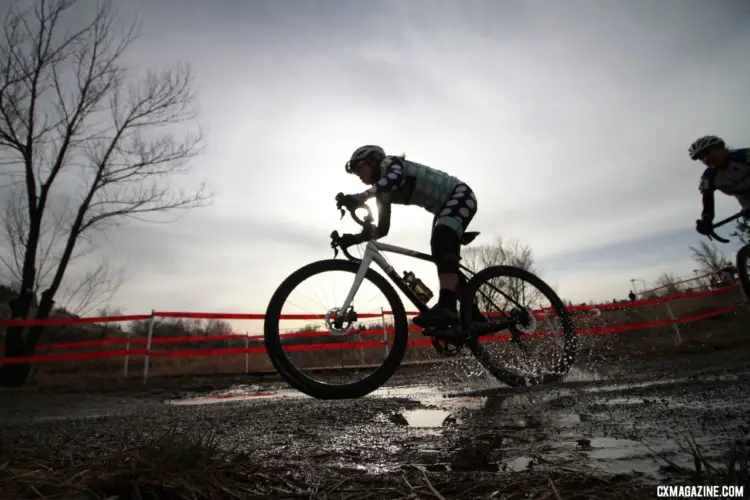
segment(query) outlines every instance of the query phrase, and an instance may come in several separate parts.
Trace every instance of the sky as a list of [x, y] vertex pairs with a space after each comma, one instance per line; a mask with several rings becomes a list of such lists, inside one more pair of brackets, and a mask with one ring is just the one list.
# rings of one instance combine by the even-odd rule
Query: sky
[[[511, 238], [531, 247], [541, 274], [564, 298], [576, 302], [625, 298], [635, 277], [652, 285], [662, 271], [688, 276], [695, 267], [689, 247], [702, 240], [693, 227], [701, 209], [697, 185], [703, 166], [688, 159], [687, 147], [700, 134], [720, 134], [733, 147], [750, 146], [750, 114], [740, 112], [747, 99], [750, 4], [743, 1], [706, 2], [694, 0], [630, 1], [394, 1], [347, 2], [342, 0], [198, 1], [137, 0], [117, 7], [125, 20], [136, 14], [143, 20], [142, 35], [127, 56], [141, 67], [158, 69], [179, 61], [189, 61], [195, 72], [200, 124], [208, 131], [206, 153], [194, 160], [192, 174], [178, 183], [189, 186], [204, 181], [215, 195], [211, 206], [193, 211], [166, 225], [126, 220], [97, 241], [97, 251], [126, 268], [126, 280], [111, 303], [129, 313], [168, 310], [223, 312], [264, 312], [273, 291], [287, 275], [306, 263], [334, 256], [328, 244], [331, 230], [356, 232], [358, 227], [335, 211], [335, 193], [361, 191], [367, 188], [343, 170], [354, 148], [371, 143], [457, 176], [474, 189], [480, 208], [469, 229], [482, 232], [473, 246]], [[431, 214], [419, 208], [398, 206], [394, 210], [388, 243], [429, 251]], [[437, 293], [435, 267], [400, 257], [390, 259], [399, 270], [412, 270]], [[733, 214], [739, 207], [735, 199], [717, 195], [717, 218]], [[731, 258], [737, 245], [721, 246]]]

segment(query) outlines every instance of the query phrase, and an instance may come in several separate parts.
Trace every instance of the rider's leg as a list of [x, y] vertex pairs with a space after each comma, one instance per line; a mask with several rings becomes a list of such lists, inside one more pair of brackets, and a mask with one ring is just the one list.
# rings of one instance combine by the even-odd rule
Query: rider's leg
[[[472, 303], [472, 321], [477, 322], [488, 322], [487, 318], [482, 314], [475, 297]], [[457, 291], [459, 301], [462, 296], [465, 288], [468, 282], [465, 275], [458, 273], [459, 281]]]
[[458, 248], [459, 244], [458, 233], [453, 229], [444, 224], [438, 224], [434, 227], [431, 239], [432, 254], [436, 263], [440, 285], [439, 297], [436, 305], [426, 312], [417, 316], [413, 320], [414, 324], [421, 327], [438, 327], [447, 328], [458, 324], [459, 320], [456, 306], [458, 282]]
[[431, 239], [431, 250], [436, 263], [440, 285], [440, 290], [437, 304], [428, 311], [415, 317], [413, 321], [417, 326], [426, 327], [445, 327], [458, 325], [459, 321], [456, 304], [458, 296], [459, 272], [460, 239], [476, 212], [477, 206], [476, 197], [467, 185], [458, 185], [451, 197], [442, 208], [435, 221]]

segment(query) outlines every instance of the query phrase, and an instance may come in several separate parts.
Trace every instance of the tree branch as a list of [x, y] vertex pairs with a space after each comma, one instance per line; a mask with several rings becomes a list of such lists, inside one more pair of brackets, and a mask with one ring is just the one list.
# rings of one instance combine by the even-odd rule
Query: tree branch
[[[141, 71], [125, 66], [124, 55], [138, 36], [138, 22], [122, 30], [109, 2], [102, 2], [92, 16], [77, 0], [37, 0], [36, 9], [13, 12], [6, 18], [0, 46], [0, 159], [9, 169], [3, 173], [14, 182], [24, 182], [12, 206], [8, 206], [3, 226], [8, 252], [0, 255], [0, 261], [13, 279], [20, 279], [22, 299], [13, 307], [14, 318], [28, 313], [31, 293], [44, 286], [36, 317], [45, 317], [52, 309], [70, 263], [102, 251], [87, 240], [88, 231], [105, 229], [111, 223], [145, 214], [206, 206], [211, 198], [204, 185], [180, 187], [175, 176], [191, 172], [192, 162], [203, 150], [204, 136], [186, 128], [195, 121], [193, 79], [190, 67], [184, 64], [164, 71]], [[63, 293], [78, 310], [97, 307], [115, 291], [122, 279], [106, 263], [91, 269], [80, 282], [69, 284]], [[33, 348], [43, 329], [33, 327], [27, 342]], [[10, 328], [6, 339], [18, 338], [24, 330]], [[75, 204], [70, 207], [55, 208], [59, 198]], [[78, 26], [64, 34], [62, 26]], [[18, 350], [6, 348], [7, 355]]]

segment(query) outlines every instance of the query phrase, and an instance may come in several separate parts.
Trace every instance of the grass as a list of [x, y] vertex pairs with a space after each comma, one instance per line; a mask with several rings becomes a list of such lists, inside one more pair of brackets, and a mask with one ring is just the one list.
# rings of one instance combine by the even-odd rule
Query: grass
[[300, 465], [260, 462], [249, 455], [218, 448], [210, 435], [198, 438], [169, 433], [138, 446], [125, 448], [109, 455], [96, 457], [70, 456], [63, 458], [13, 449], [13, 458], [0, 464], [0, 497], [20, 500], [31, 499], [184, 500], [205, 500], [271, 498], [340, 499], [344, 500], [426, 498], [582, 499], [604, 498], [625, 499], [653, 498], [654, 487], [631, 475], [599, 476], [567, 470], [536, 470], [516, 473], [454, 472], [429, 473], [415, 467], [406, 467], [396, 472], [375, 475], [355, 470], [318, 467], [313, 463]]
[[663, 454], [658, 454], [649, 447], [653, 456], [662, 461], [666, 465], [661, 469], [670, 476], [686, 480], [692, 485], [730, 485], [750, 487], [750, 449], [747, 443], [739, 441], [733, 443], [725, 455], [725, 464], [719, 465], [708, 460], [697, 444], [694, 436], [683, 436], [684, 443], [676, 442], [684, 454], [688, 456], [693, 465], [693, 469], [683, 466], [668, 458]]

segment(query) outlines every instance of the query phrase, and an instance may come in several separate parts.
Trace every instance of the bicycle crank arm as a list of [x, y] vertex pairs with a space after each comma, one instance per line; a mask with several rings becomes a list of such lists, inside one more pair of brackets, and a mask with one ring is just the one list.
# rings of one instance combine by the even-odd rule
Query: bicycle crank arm
[[470, 336], [485, 336], [490, 335], [509, 329], [517, 323], [512, 320], [502, 320], [500, 321], [474, 324], [470, 329]]

